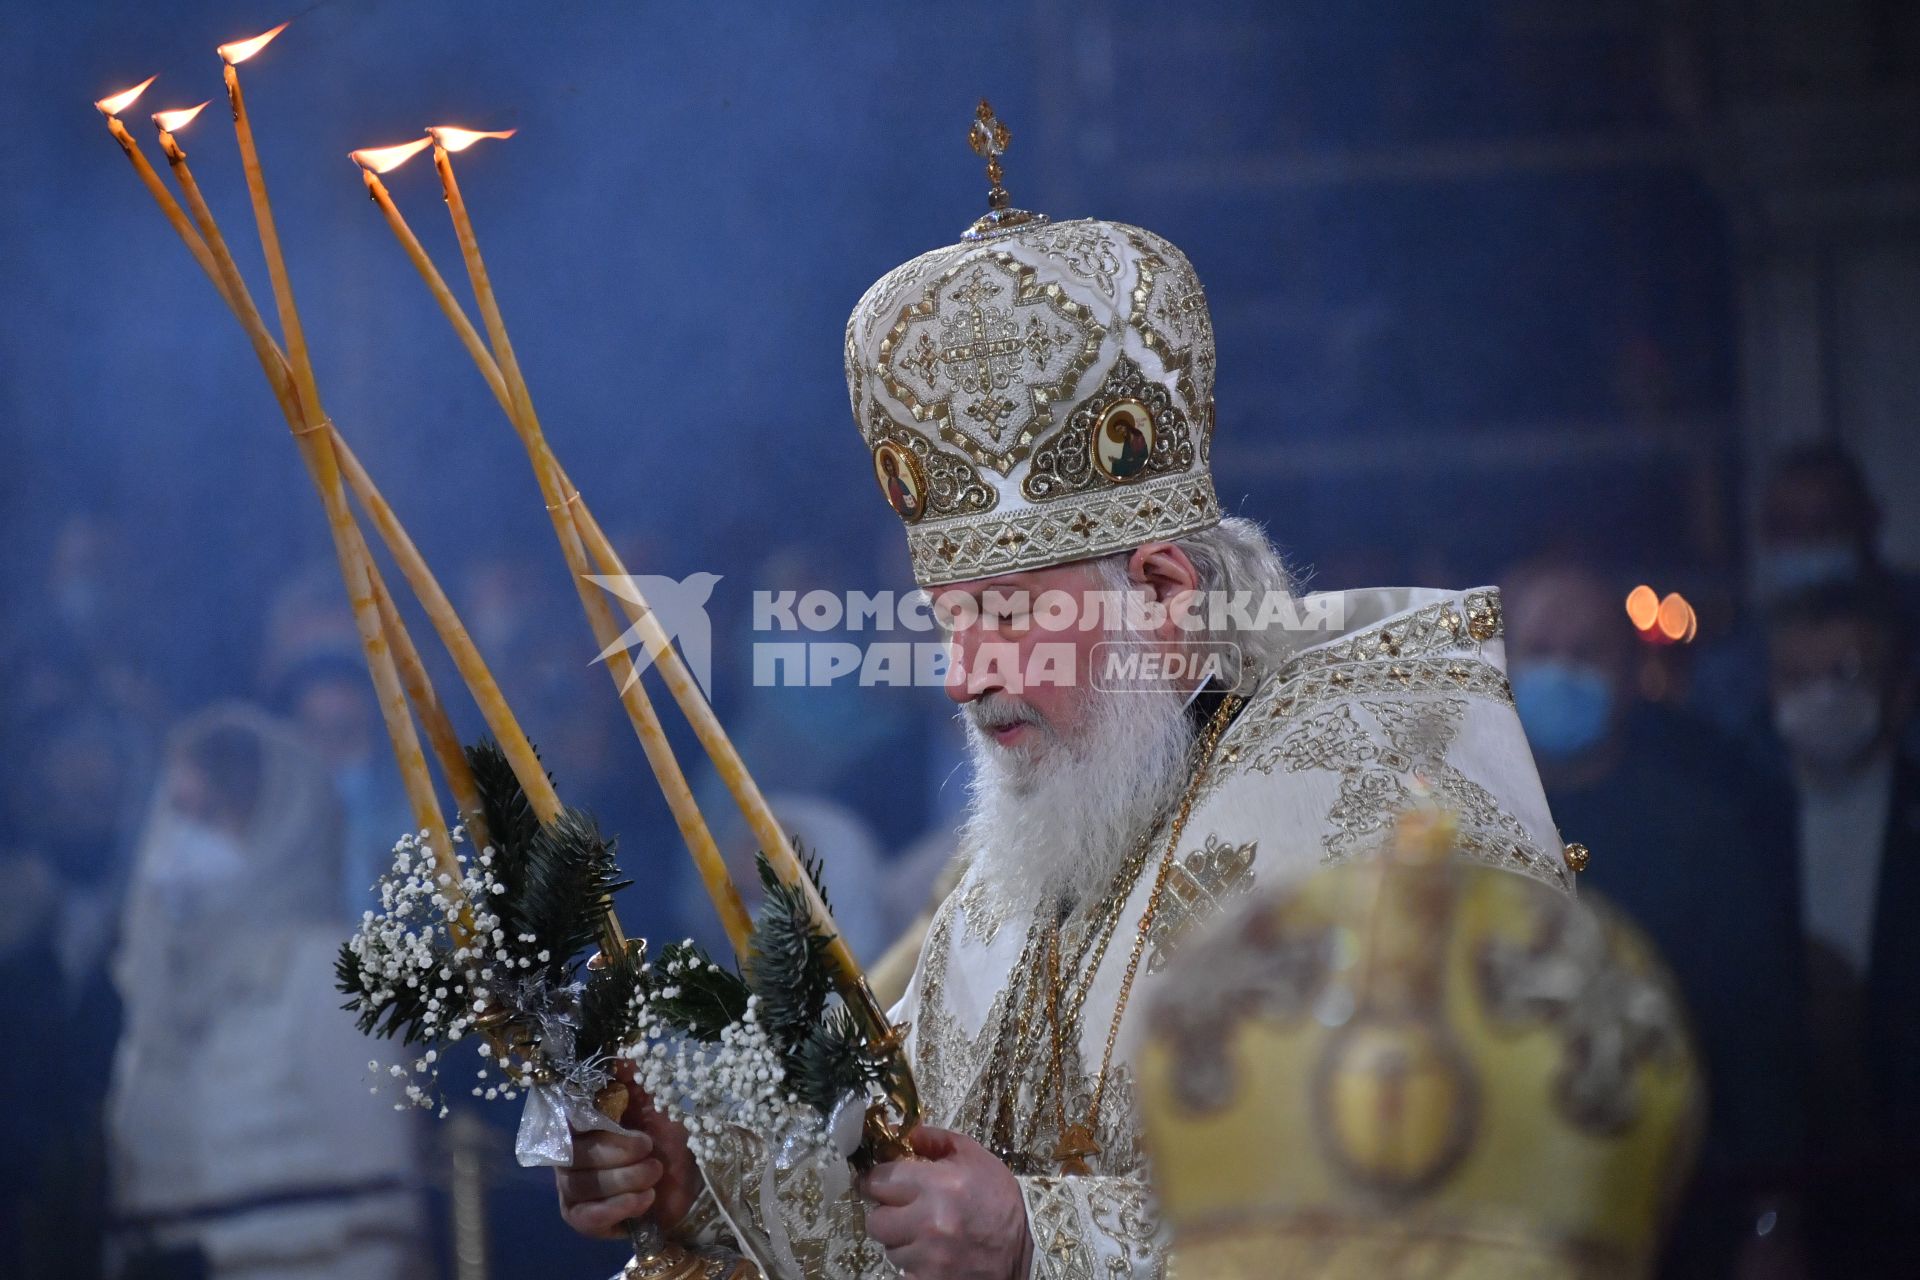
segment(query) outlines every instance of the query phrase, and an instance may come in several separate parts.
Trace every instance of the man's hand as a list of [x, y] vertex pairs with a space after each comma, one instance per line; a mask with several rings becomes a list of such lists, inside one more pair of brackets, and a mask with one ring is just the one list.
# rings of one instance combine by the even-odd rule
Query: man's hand
[[866, 1216], [868, 1234], [886, 1249], [890, 1260], [912, 1280], [1024, 1280], [1030, 1267], [1031, 1247], [1023, 1196], [1013, 1172], [977, 1142], [965, 1135], [922, 1125], [910, 1135], [917, 1158], [880, 1165], [863, 1178], [862, 1191], [873, 1204]]
[[638, 1132], [630, 1136], [597, 1131], [575, 1134], [573, 1165], [555, 1171], [562, 1217], [577, 1232], [593, 1237], [610, 1238], [622, 1236], [624, 1221], [649, 1216], [664, 1229], [671, 1229], [688, 1213], [703, 1186], [702, 1177], [690, 1150], [685, 1129], [656, 1110], [649, 1099], [635, 1087], [621, 1124]]

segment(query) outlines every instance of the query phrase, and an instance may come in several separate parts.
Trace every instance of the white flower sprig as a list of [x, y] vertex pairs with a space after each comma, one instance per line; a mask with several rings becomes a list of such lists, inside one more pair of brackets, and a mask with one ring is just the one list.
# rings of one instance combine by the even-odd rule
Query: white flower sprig
[[[406, 1002], [419, 1010], [407, 1037], [426, 1046], [408, 1065], [392, 1064], [387, 1073], [404, 1084], [405, 1099], [394, 1106], [447, 1110], [438, 1097], [442, 1048], [479, 1030], [481, 1018], [503, 1006], [503, 997], [530, 965], [509, 951], [500, 915], [489, 907], [507, 888], [493, 873], [494, 850], [490, 847], [471, 855], [464, 849], [466, 831], [457, 825], [451, 833], [459, 876], [440, 870], [421, 832], [403, 835], [394, 847], [392, 868], [378, 884], [379, 910], [367, 910], [346, 948], [358, 965], [364, 989], [347, 1006], [364, 1017], [380, 1014], [407, 992]], [[488, 1099], [518, 1097], [526, 1065], [484, 1043], [479, 1047], [483, 1058], [497, 1058], [505, 1080], [491, 1082], [483, 1066], [472, 1094]], [[464, 912], [471, 918], [462, 941], [455, 932]], [[522, 936], [515, 941], [530, 944], [538, 940]]]
[[[742, 1126], [776, 1143], [799, 1139], [825, 1148], [827, 1139], [816, 1113], [789, 1092], [779, 1051], [758, 1017], [758, 996], [748, 996], [743, 1017], [724, 1026], [716, 1043], [695, 1039], [667, 1020], [653, 1005], [642, 982], [632, 1001], [639, 1038], [621, 1053], [634, 1064], [635, 1083], [649, 1095], [662, 1112], [686, 1127], [694, 1154], [706, 1158], [711, 1144], [730, 1126]], [[719, 974], [719, 966], [707, 959], [685, 960], [668, 959], [659, 998], [671, 1000], [680, 994], [673, 980], [682, 976], [685, 965], [706, 964]]]

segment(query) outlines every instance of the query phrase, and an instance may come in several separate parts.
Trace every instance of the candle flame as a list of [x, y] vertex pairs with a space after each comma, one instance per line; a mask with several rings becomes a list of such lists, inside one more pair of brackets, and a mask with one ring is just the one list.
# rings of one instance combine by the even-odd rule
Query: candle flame
[[424, 136], [411, 142], [380, 148], [358, 149], [349, 153], [349, 158], [364, 169], [377, 174], [384, 174], [391, 171], [433, 143], [433, 138]]
[[162, 132], [171, 133], [177, 132], [192, 122], [209, 103], [203, 102], [193, 107], [154, 113], [151, 118], [156, 127]]
[[443, 149], [449, 152], [463, 151], [478, 141], [485, 139], [506, 139], [512, 137], [518, 130], [512, 129], [490, 132], [474, 131], [454, 126], [435, 126], [428, 129], [433, 141]]
[[109, 117], [115, 117], [132, 105], [157, 78], [156, 75], [120, 93], [98, 100], [94, 104], [97, 110]]
[[229, 65], [236, 65], [251, 58], [281, 33], [290, 24], [290, 19], [266, 32], [249, 39], [220, 45], [215, 52]]

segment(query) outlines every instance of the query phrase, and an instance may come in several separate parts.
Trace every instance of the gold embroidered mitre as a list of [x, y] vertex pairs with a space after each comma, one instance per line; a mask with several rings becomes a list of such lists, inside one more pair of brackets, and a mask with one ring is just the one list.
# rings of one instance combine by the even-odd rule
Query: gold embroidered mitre
[[1379, 860], [1334, 867], [1258, 900], [1180, 954], [1154, 1006], [1140, 1068], [1144, 1115], [1159, 1201], [1174, 1231], [1175, 1272], [1186, 1280], [1299, 1274], [1330, 1278], [1515, 1276], [1591, 1280], [1648, 1275], [1663, 1219], [1691, 1161], [1700, 1115], [1700, 1081], [1677, 995], [1649, 943], [1617, 917], [1515, 874], [1455, 860]]
[[1220, 520], [1207, 463], [1213, 418], [1214, 341], [1204, 291], [1184, 255], [1168, 241], [1140, 228], [1093, 219], [1059, 222], [1007, 206], [998, 163], [1009, 134], [983, 102], [970, 137], [989, 165], [991, 209], [954, 244], [922, 255], [884, 275], [856, 305], [847, 327], [845, 361], [852, 409], [882, 494], [905, 523], [916, 580], [934, 586], [1073, 561], [1200, 531]]

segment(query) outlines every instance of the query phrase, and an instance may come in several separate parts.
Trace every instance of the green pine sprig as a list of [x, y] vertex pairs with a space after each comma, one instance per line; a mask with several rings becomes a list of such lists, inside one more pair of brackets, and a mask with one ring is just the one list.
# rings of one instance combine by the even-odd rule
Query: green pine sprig
[[488, 834], [496, 847], [520, 848], [531, 841], [539, 826], [538, 818], [505, 753], [491, 737], [484, 737], [464, 751], [479, 794]]
[[[667, 1024], [696, 1041], [717, 1042], [726, 1028], [744, 1018], [749, 996], [757, 999], [759, 1021], [772, 1041], [794, 1096], [826, 1117], [848, 1092], [859, 1091], [881, 1079], [883, 1065], [868, 1054], [850, 1011], [834, 1002], [835, 982], [826, 957], [831, 935], [819, 931], [802, 888], [782, 882], [763, 853], [756, 859], [765, 897], [756, 915], [744, 977], [716, 964], [701, 948], [689, 942], [669, 946], [638, 978], [648, 1004]], [[825, 902], [821, 862], [796, 845], [802, 867]]]
[[[777, 1046], [796, 1046], [808, 1036], [819, 1021], [833, 992], [833, 980], [825, 959], [831, 936], [818, 931], [803, 888], [782, 881], [763, 852], [756, 859], [765, 895], [752, 932], [746, 977], [754, 995], [759, 997], [760, 1019]], [[819, 887], [820, 865], [795, 844], [808, 877]]]
[[[861, 1089], [880, 1078], [881, 1066], [866, 1053], [855, 1022], [845, 1006], [831, 1003], [837, 986], [826, 956], [833, 935], [819, 930], [802, 887], [781, 880], [763, 853], [756, 860], [765, 895], [752, 934], [747, 980], [759, 1000], [760, 1016], [780, 1054], [788, 1082], [797, 1098], [826, 1116], [847, 1092]], [[823, 903], [827, 903], [822, 862], [795, 842], [795, 851], [804, 872]]]
[[882, 1065], [867, 1053], [854, 1018], [843, 1005], [830, 1009], [789, 1054], [783, 1056], [795, 1097], [827, 1117], [848, 1092], [861, 1092], [881, 1079]]
[[670, 1025], [692, 1039], [705, 1043], [718, 1042], [726, 1028], [744, 1019], [751, 991], [740, 975], [718, 964], [695, 943], [688, 941], [668, 945], [642, 972], [638, 981], [652, 1010]]
[[[350, 944], [343, 944], [335, 959], [336, 988], [350, 997], [344, 1007], [356, 1013], [356, 1026], [361, 1033], [386, 1038], [398, 1036], [404, 1044], [423, 1043], [438, 1039], [423, 1030], [431, 992], [424, 986], [394, 985], [390, 993], [384, 993], [385, 980], [371, 978]], [[443, 964], [453, 964], [451, 947], [436, 947], [435, 952]]]
[[592, 817], [579, 809], [565, 808], [550, 822], [540, 824], [502, 751], [489, 739], [467, 749], [494, 853], [491, 872], [505, 889], [489, 905], [500, 917], [504, 937], [495, 947], [507, 951], [516, 972], [543, 972], [554, 983], [568, 982], [581, 955], [600, 938], [605, 909], [613, 894], [631, 883], [620, 876], [613, 842], [602, 837]]

